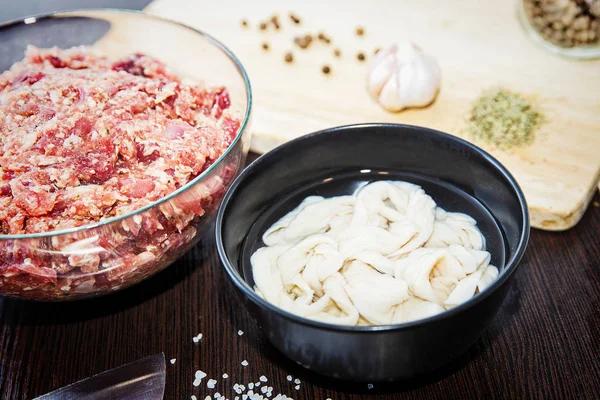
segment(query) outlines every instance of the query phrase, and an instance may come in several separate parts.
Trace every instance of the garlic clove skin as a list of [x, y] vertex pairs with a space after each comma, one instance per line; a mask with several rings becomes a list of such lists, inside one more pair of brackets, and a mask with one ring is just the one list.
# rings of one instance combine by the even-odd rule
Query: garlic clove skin
[[379, 52], [375, 57], [369, 67], [368, 74], [368, 89], [370, 93], [375, 93], [379, 95], [383, 88], [392, 76], [396, 68], [397, 62], [394, 55], [397, 50], [397, 45], [394, 45], [390, 48]]
[[368, 70], [367, 88], [372, 97], [384, 108], [389, 111], [397, 112], [409, 107], [423, 107], [429, 105], [435, 98], [439, 90], [441, 82], [441, 71], [438, 63], [433, 57], [425, 53], [412, 42], [396, 44], [387, 49], [380, 52], [374, 59]]

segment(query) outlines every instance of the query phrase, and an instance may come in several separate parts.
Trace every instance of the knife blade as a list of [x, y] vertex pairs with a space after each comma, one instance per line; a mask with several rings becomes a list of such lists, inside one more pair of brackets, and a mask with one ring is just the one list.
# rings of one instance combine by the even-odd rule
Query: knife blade
[[98, 374], [84, 379], [36, 398], [33, 400], [94, 400], [107, 399], [116, 400], [123, 399], [156, 400], [163, 399], [165, 387], [165, 357], [163, 352]]

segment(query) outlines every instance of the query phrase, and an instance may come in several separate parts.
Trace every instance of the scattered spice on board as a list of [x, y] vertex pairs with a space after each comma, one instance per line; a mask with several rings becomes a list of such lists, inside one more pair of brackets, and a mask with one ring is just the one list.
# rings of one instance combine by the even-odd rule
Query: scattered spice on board
[[294, 39], [294, 43], [302, 49], [305, 49], [309, 47], [312, 42], [312, 36], [309, 34], [305, 34], [307, 35], [296, 37]]
[[261, 22], [259, 25], [259, 29], [262, 30], [266, 30], [267, 26], [268, 25], [264, 22]]
[[482, 139], [502, 149], [527, 145], [533, 141], [535, 132], [545, 120], [544, 116], [526, 99], [520, 94], [501, 89], [487, 91], [480, 97], [476, 99], [470, 112], [468, 119], [467, 132], [474, 137]]
[[523, 0], [523, 8], [525, 15], [534, 29], [538, 31], [545, 40], [562, 47], [572, 47], [600, 43], [600, 1], [596, 0]]
[[365, 32], [363, 27], [357, 27], [355, 31], [357, 36], [363, 36]]
[[291, 52], [287, 52], [284, 57], [284, 61], [287, 63], [292, 63], [293, 61], [293, 54]]
[[300, 18], [295, 15], [294, 13], [290, 13], [289, 16], [293, 23], [297, 25], [301, 23], [301, 22]]
[[267, 42], [263, 42], [262, 45], [262, 49], [266, 51], [269, 50], [269, 44]]
[[381, 50], [381, 48], [379, 47], [375, 49], [374, 52], [375, 55], [379, 53]]
[[336, 57], [340, 57], [341, 55], [341, 50], [339, 49], [335, 49], [334, 52], [334, 56]]
[[279, 18], [278, 15], [274, 14], [270, 19], [270, 21], [273, 25], [276, 30], [279, 30], [280, 28]]
[[327, 44], [328, 44], [332, 41], [331, 40], [325, 33], [321, 32], [317, 35], [318, 39]]
[[329, 74], [331, 71], [331, 70], [330, 66], [326, 65], [325, 64], [322, 68], [322, 72], [325, 74]]
[[248, 27], [248, 21], [246, 19], [242, 19], [241, 22], [241, 26], [245, 28]]
[[364, 53], [360, 52], [357, 55], [357, 59], [362, 62], [363, 61], [367, 58], [366, 57]]

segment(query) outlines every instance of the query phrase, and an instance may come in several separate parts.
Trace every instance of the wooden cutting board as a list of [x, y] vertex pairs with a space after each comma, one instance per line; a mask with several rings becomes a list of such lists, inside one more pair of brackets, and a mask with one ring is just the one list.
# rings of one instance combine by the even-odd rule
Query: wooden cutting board
[[[251, 2], [191, 0], [155, 0], [145, 10], [180, 21], [209, 33], [226, 44], [239, 57], [249, 74], [254, 95], [254, 107], [252, 121], [253, 151], [265, 152], [286, 141], [314, 131], [338, 125], [366, 122], [394, 122], [420, 125], [459, 135], [464, 126], [465, 117], [474, 99], [486, 89], [499, 86], [522, 93], [540, 106], [549, 121], [537, 133], [534, 145], [509, 152], [500, 151], [474, 141], [497, 157], [515, 176], [526, 194], [534, 227], [549, 230], [564, 230], [576, 225], [589, 203], [600, 178], [600, 61], [582, 62], [563, 59], [538, 47], [527, 37], [516, 16], [516, 2], [466, 0], [446, 2], [436, 0], [356, 1], [332, 0], [325, 2], [308, 1], [302, 2], [268, 0]], [[444, 76], [441, 91], [436, 102], [428, 108], [392, 114], [383, 110], [369, 98], [365, 89], [366, 68], [375, 48], [384, 47], [403, 38], [413, 40], [438, 59]], [[320, 43], [302, 51], [292, 43], [295, 35], [324, 31], [333, 41], [331, 45]], [[258, 22], [268, 19], [274, 12], [280, 15], [282, 30], [259, 31]], [[290, 65], [283, 61], [284, 53], [291, 50], [296, 60]], [[302, 19], [297, 27], [287, 16], [291, 10]], [[355, 56], [361, 50], [367, 55], [367, 62], [360, 63]], [[325, 63], [331, 65], [332, 73], [326, 76], [320, 70]], [[365, 27], [365, 35], [359, 38], [354, 31], [358, 25]], [[342, 58], [333, 57], [333, 48], [342, 50]], [[249, 28], [241, 28], [241, 18], [249, 20]], [[269, 43], [270, 51], [262, 51], [262, 42]]]

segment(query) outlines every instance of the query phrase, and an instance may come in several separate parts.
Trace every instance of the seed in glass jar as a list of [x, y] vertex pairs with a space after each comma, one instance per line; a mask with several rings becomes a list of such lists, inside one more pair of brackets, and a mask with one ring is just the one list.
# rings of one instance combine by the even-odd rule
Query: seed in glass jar
[[331, 71], [331, 70], [330, 66], [326, 65], [325, 64], [322, 68], [322, 72], [325, 74], [329, 74]]
[[262, 45], [262, 49], [266, 51], [269, 50], [269, 44], [267, 42], [263, 42]]
[[293, 54], [291, 52], [287, 52], [284, 57], [284, 61], [288, 63], [292, 63], [293, 61]]
[[336, 57], [340, 57], [341, 55], [341, 50], [339, 49], [335, 49], [334, 52], [334, 56]]
[[357, 59], [360, 61], [364, 61], [366, 58], [364, 53], [360, 52], [357, 55]]
[[357, 36], [363, 36], [365, 32], [363, 27], [357, 27], [355, 31]]
[[570, 13], [565, 13], [567, 14], [563, 15], [560, 21], [561, 21], [563, 25], [567, 26], [571, 24], [573, 20], [574, 17], [575, 16]]
[[248, 21], [246, 19], [242, 19], [241, 22], [241, 26], [244, 27], [248, 27]]
[[576, 18], [572, 25], [575, 30], [582, 30], [586, 28], [587, 28], [589, 20], [587, 16], [581, 16], [577, 18]]
[[292, 13], [289, 14], [290, 18], [293, 22], [294, 23], [298, 25], [301, 21], [300, 18], [299, 18]]
[[546, 22], [544, 18], [540, 16], [541, 17], [535, 17], [533, 21], [534, 21], [534, 24], [540, 28], [544, 27], [546, 24]]
[[578, 34], [576, 38], [578, 40], [582, 43], [587, 43], [588, 39], [588, 33], [587, 31], [583, 31], [579, 33]]
[[264, 22], [261, 22], [259, 26], [260, 30], [266, 30], [267, 26], [268, 25]]
[[563, 32], [561, 31], [555, 31], [550, 37], [553, 41], [557, 42], [561, 41], [562, 38], [563, 40]]

